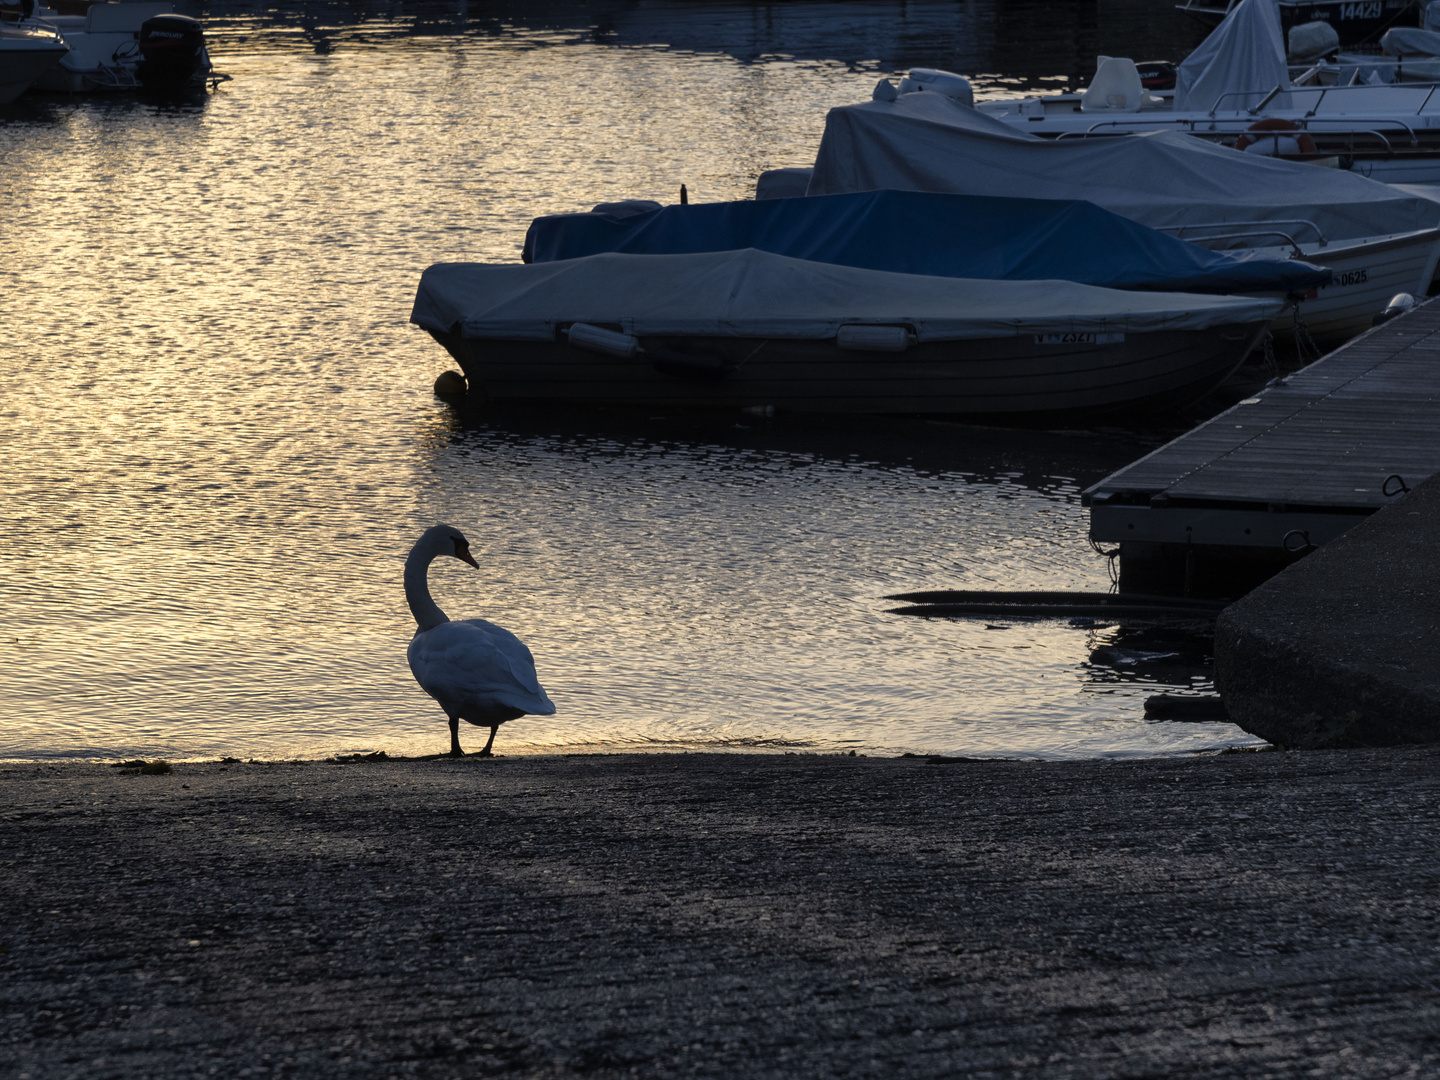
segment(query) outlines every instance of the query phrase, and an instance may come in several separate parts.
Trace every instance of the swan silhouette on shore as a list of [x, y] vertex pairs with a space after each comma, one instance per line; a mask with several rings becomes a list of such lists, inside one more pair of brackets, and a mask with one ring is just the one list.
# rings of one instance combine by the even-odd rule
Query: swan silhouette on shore
[[437, 701], [449, 719], [452, 757], [464, 756], [458, 737], [459, 720], [490, 729], [490, 737], [478, 756], [489, 756], [500, 724], [527, 714], [552, 715], [557, 710], [539, 684], [531, 652], [514, 634], [483, 619], [451, 621], [431, 598], [427, 582], [429, 565], [438, 556], [453, 556], [479, 569], [465, 537], [454, 527], [439, 524], [426, 530], [413, 547], [405, 564], [404, 581], [406, 599], [418, 626], [407, 652], [410, 668], [420, 686]]

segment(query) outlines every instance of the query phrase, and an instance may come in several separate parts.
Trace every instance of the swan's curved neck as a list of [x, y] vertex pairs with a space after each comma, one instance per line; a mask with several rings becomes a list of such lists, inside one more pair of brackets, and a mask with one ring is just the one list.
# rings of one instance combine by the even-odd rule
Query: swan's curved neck
[[420, 630], [424, 631], [450, 621], [445, 614], [432, 599], [428, 586], [428, 567], [438, 553], [427, 545], [417, 544], [407, 558], [404, 575], [404, 585], [407, 602]]

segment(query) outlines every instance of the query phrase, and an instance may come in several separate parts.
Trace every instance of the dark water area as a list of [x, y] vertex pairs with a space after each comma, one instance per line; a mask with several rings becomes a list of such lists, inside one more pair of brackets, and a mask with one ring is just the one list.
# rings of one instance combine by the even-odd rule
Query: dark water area
[[408, 37], [554, 35], [553, 45], [603, 44], [615, 47], [654, 47], [724, 55], [746, 64], [778, 59], [825, 61], [894, 70], [926, 65], [966, 73], [982, 85], [1037, 89], [1063, 84], [1084, 86], [1099, 54], [1179, 61], [1204, 37], [1204, 29], [1162, 0], [959, 0], [947, 3], [840, 2], [816, 3], [637, 2], [633, 0], [507, 0], [488, 3], [410, 3], [186, 4], [183, 9], [206, 20], [214, 38], [238, 46], [310, 48], [322, 55], [339, 48], [372, 46]]
[[922, 64], [972, 72], [982, 93], [1065, 84], [1089, 74], [1097, 52], [1178, 58], [1198, 37], [1165, 3], [1123, 3], [560, 3], [199, 6], [218, 67], [234, 80], [191, 102], [28, 95], [0, 112], [0, 289], [9, 315], [0, 371], [7, 481], [0, 489], [0, 629], [13, 661], [0, 670], [0, 758], [316, 755], [367, 748], [416, 753], [445, 748], [444, 717], [413, 683], [403, 657], [412, 626], [399, 581], [405, 551], [424, 526], [446, 520], [468, 533], [482, 569], [436, 565], [431, 586], [451, 617], [490, 617], [527, 640], [558, 714], [506, 725], [500, 751], [734, 749], [1061, 757], [1181, 753], [1253, 742], [1230, 725], [1146, 722], [1142, 699], [1158, 690], [1210, 688], [1204, 628], [1145, 629], [1104, 624], [922, 620], [886, 614], [886, 594], [934, 588], [1108, 588], [1109, 564], [1089, 547], [1081, 490], [1191, 424], [1204, 410], [1123, 427], [1024, 430], [915, 421], [515, 408], [459, 413], [429, 392], [448, 358], [407, 320], [419, 272], [435, 261], [515, 261], [530, 218], [618, 197], [744, 199], [760, 170], [810, 161], [828, 108], [866, 98], [878, 75]]

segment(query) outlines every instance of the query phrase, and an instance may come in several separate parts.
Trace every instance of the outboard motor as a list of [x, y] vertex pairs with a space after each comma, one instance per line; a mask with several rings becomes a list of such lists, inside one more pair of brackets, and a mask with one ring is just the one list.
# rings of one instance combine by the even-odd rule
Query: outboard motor
[[1177, 65], [1167, 61], [1141, 61], [1136, 64], [1141, 80], [1142, 87], [1147, 90], [1175, 90], [1177, 79]]
[[137, 69], [137, 76], [144, 87], [155, 90], [176, 90], [201, 83], [211, 68], [201, 25], [197, 20], [183, 15], [163, 14], [147, 19], [141, 26], [138, 43], [142, 59]]
[[920, 91], [932, 91], [949, 97], [973, 108], [974, 102], [973, 90], [968, 78], [943, 70], [926, 68], [912, 68], [899, 84], [898, 93], [902, 94]]

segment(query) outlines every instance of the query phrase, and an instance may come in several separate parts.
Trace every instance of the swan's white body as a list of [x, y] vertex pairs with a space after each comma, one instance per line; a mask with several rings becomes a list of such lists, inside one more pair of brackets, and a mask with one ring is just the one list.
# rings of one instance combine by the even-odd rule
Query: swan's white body
[[458, 720], [491, 728], [490, 738], [481, 754], [488, 755], [499, 724], [526, 714], [551, 715], [557, 710], [539, 684], [531, 652], [517, 637], [505, 629], [481, 619], [450, 621], [429, 596], [427, 577], [429, 564], [439, 555], [451, 555], [475, 565], [464, 536], [452, 527], [439, 525], [427, 530], [413, 548], [405, 565], [405, 594], [418, 628], [407, 651], [410, 668], [420, 686], [438, 702], [449, 718], [452, 738], [451, 754], [459, 757]]

